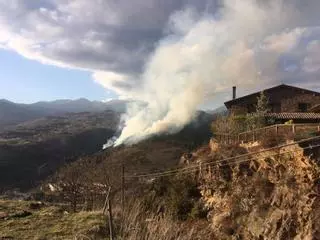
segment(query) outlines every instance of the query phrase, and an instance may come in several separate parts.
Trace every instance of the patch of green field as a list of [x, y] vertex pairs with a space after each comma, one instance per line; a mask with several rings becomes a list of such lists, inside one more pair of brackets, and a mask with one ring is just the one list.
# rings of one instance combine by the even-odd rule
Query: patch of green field
[[[106, 239], [106, 218], [99, 212], [86, 212], [68, 213], [61, 206], [46, 205], [38, 209], [30, 209], [30, 202], [26, 201], [14, 201], [0, 200], [0, 239], [18, 239], [16, 240], [24, 239], [51, 240], [61, 239], [65, 240], [72, 239]], [[31, 212], [31, 215], [23, 217], [16, 217], [15, 214], [25, 211]]]

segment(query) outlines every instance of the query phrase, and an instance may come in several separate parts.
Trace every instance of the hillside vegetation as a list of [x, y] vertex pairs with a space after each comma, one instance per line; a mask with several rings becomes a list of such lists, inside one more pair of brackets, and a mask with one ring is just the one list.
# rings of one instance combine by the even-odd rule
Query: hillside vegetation
[[32, 239], [37, 240], [50, 239], [62, 240], [83, 239], [105, 239], [106, 231], [106, 221], [105, 216], [100, 213], [102, 212], [85, 212], [69, 213], [63, 206], [55, 205], [43, 205], [35, 202], [19, 201], [0, 200], [0, 239]]
[[[127, 224], [137, 228], [145, 226], [134, 233], [127, 231], [126, 239], [135, 239], [139, 236], [146, 236], [142, 239], [247, 239], [253, 240], [270, 239], [280, 240], [285, 239], [320, 239], [320, 226], [318, 221], [320, 214], [320, 190], [319, 186], [320, 168], [314, 161], [304, 154], [303, 150], [297, 145], [283, 148], [255, 156], [248, 157], [228, 162], [220, 160], [248, 152], [246, 148], [232, 146], [224, 147], [214, 144], [212, 148], [205, 147], [194, 153], [190, 164], [196, 166], [202, 163], [202, 167], [196, 171], [164, 177], [157, 180], [144, 191], [142, 203], [136, 203], [135, 213], [130, 215]], [[145, 218], [153, 220], [145, 224]], [[162, 206], [160, 212], [158, 206]]]
[[[135, 240], [169, 240], [173, 239], [188, 240], [222, 239], [275, 240], [320, 240], [320, 226], [318, 220], [320, 216], [320, 192], [319, 139], [299, 144], [293, 143], [283, 146], [289, 139], [270, 134], [259, 142], [236, 145], [219, 143], [210, 137], [209, 126], [213, 117], [201, 112], [195, 122], [190, 124], [177, 134], [157, 136], [131, 146], [122, 146], [99, 151], [94, 150], [96, 143], [90, 145], [90, 141], [100, 139], [95, 135], [86, 135], [86, 131], [103, 133], [103, 122], [97, 121], [97, 117], [84, 117], [80, 114], [71, 122], [56, 118], [47, 126], [48, 121], [38, 120], [24, 125], [24, 131], [39, 128], [38, 134], [25, 135], [28, 142], [5, 143], [5, 149], [17, 147], [12, 153], [31, 145], [37, 160], [41, 158], [39, 154], [44, 146], [42, 141], [36, 142], [38, 138], [58, 142], [62, 135], [67, 137], [64, 143], [78, 156], [76, 161], [59, 161], [64, 155], [58, 151], [63, 148], [57, 143], [46, 145], [52, 152], [48, 151], [44, 159], [56, 156], [51, 162], [60, 166], [58, 171], [42, 182], [41, 187], [28, 197], [46, 202], [39, 207], [31, 210], [29, 203], [6, 200], [0, 202], [0, 210], [1, 224], [0, 237], [12, 239], [30, 239], [32, 235], [36, 239], [106, 239], [109, 235], [109, 230], [106, 226], [106, 218], [102, 212], [108, 195], [113, 207], [114, 220], [113, 222], [116, 239]], [[24, 178], [19, 178], [18, 166], [23, 166], [23, 175], [33, 161], [28, 161], [24, 166], [20, 158], [25, 153], [19, 153], [15, 159], [19, 159], [12, 176], [22, 182]], [[49, 138], [41, 129], [54, 125], [61, 122], [61, 127], [52, 127], [52, 134], [57, 131], [60, 138]], [[89, 128], [80, 126], [84, 120], [97, 127]], [[40, 180], [32, 172], [28, 179]], [[88, 151], [92, 145], [92, 153], [83, 154], [82, 149]], [[74, 142], [68, 142], [68, 138], [74, 138]], [[124, 195], [124, 201], [122, 206], [122, 191]], [[82, 139], [76, 134], [84, 134]], [[85, 131], [78, 132], [79, 127]], [[3, 175], [10, 179], [10, 175]]]
[[[105, 111], [98, 113], [79, 113], [67, 114], [42, 118], [17, 125], [12, 130], [0, 133], [0, 177], [0, 192], [14, 188], [19, 188], [25, 190], [38, 186], [40, 181], [53, 174], [58, 168], [79, 158], [107, 159], [111, 152], [112, 156], [111, 162], [128, 161], [129, 170], [132, 166], [132, 171], [140, 171], [154, 169], [164, 169], [176, 165], [181, 154], [194, 148], [205, 142], [207, 142], [211, 135], [209, 127], [212, 116], [201, 111], [193, 122], [188, 125], [178, 133], [173, 135], [169, 135], [155, 136], [151, 139], [132, 146], [106, 149], [108, 150], [100, 153], [102, 146], [108, 139], [117, 134], [117, 131], [120, 118], [120, 114], [112, 111]], [[140, 161], [135, 161], [138, 159], [144, 159]]]
[[[56, 192], [45, 191], [46, 199], [52, 198], [64, 202], [64, 208], [69, 214], [62, 213], [56, 214], [57, 210], [53, 207], [45, 208], [19, 220], [10, 218], [1, 223], [6, 229], [5, 234], [15, 236], [36, 228], [37, 221], [50, 220], [49, 226], [40, 225], [42, 229], [38, 234], [44, 239], [60, 239], [87, 233], [87, 239], [97, 239], [101, 236], [108, 237], [108, 229], [101, 226], [100, 213], [104, 203], [105, 191], [110, 185], [114, 212], [114, 222], [117, 239], [150, 239], [155, 240], [180, 239], [184, 240], [205, 239], [247, 239], [251, 240], [272, 239], [278, 240], [287, 239], [320, 239], [320, 226], [318, 220], [320, 216], [320, 168], [314, 159], [310, 158], [299, 145], [292, 145], [253, 155], [245, 155], [251, 152], [261, 150], [263, 146], [224, 146], [212, 141], [208, 145], [204, 145], [196, 150], [180, 159], [177, 154], [164, 156], [164, 152], [159, 152], [163, 161], [170, 159], [182, 162], [181, 169], [188, 167], [188, 171], [184, 170], [160, 177], [150, 177], [128, 178], [125, 187], [125, 209], [121, 210], [120, 197], [121, 176], [120, 171], [112, 160], [124, 155], [121, 149], [115, 150], [105, 158], [98, 157], [80, 160], [63, 169], [52, 184], [61, 189]], [[148, 172], [159, 163], [148, 160], [142, 153], [143, 149], [128, 148], [124, 160], [127, 165], [131, 162], [132, 168], [125, 171], [128, 176], [133, 176], [131, 170], [140, 165], [149, 166]], [[76, 187], [77, 206], [74, 210], [69, 204], [71, 200], [66, 183], [71, 184]], [[157, 146], [157, 139], [142, 146]], [[4, 209], [2, 201], [2, 211], [10, 215], [8, 208]], [[225, 162], [224, 158], [239, 157]], [[27, 228], [20, 227], [25, 225], [27, 221], [31, 225]], [[173, 153], [178, 149], [172, 148]], [[87, 169], [81, 173], [80, 169]], [[95, 185], [99, 181], [101, 185]], [[33, 223], [33, 217], [37, 218]]]
[[53, 173], [62, 165], [75, 160], [80, 156], [91, 154], [101, 150], [103, 144], [116, 133], [120, 115], [112, 111], [106, 111], [98, 113], [82, 113], [66, 114], [59, 116], [46, 117], [20, 124], [9, 130], [0, 133], [0, 192], [14, 188], [19, 188], [22, 190], [29, 189], [38, 185], [40, 181]]

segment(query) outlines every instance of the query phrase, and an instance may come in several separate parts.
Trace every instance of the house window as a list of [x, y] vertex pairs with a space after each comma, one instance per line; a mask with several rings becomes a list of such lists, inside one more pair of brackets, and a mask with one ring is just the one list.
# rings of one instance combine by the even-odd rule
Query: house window
[[307, 112], [308, 108], [308, 104], [306, 103], [300, 103], [298, 104], [299, 112]]

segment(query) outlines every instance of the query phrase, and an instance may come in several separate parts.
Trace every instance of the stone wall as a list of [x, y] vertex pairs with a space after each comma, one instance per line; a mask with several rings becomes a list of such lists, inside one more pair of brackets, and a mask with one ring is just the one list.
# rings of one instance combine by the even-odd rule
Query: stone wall
[[312, 94], [298, 94], [300, 95], [295, 95], [290, 98], [283, 99], [281, 102], [281, 112], [299, 112], [299, 103], [306, 103], [310, 105], [310, 107], [314, 106], [315, 105], [320, 104], [320, 96], [315, 96]]
[[[265, 91], [265, 94], [269, 100], [270, 106], [276, 112], [299, 112], [299, 103], [306, 103], [310, 107], [320, 104], [320, 93], [312, 92], [307, 90], [295, 88], [284, 86], [277, 88]], [[231, 111], [231, 113], [236, 115], [245, 114], [249, 111], [252, 112], [251, 108], [257, 104], [257, 99], [261, 93], [256, 93], [236, 100], [230, 104], [229, 108]]]
[[233, 105], [231, 108], [231, 114], [238, 115], [242, 115], [247, 113], [248, 111], [247, 107], [240, 105]]

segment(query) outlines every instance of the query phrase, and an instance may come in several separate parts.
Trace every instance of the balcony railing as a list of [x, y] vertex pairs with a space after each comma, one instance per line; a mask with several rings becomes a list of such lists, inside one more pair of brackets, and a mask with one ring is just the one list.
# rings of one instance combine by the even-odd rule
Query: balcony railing
[[218, 133], [214, 134], [214, 137], [220, 142], [226, 144], [231, 144], [246, 143], [260, 141], [265, 137], [272, 134], [278, 136], [282, 136], [290, 140], [296, 139], [301, 139], [315, 135], [320, 133], [320, 122], [315, 124], [278, 124], [269, 126], [262, 128], [257, 129], [250, 131], [242, 132], [238, 134]]

